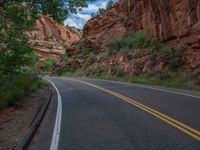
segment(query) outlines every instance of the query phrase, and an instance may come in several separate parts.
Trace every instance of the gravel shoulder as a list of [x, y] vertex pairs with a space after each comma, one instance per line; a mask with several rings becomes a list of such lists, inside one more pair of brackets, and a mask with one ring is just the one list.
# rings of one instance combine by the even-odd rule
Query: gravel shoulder
[[12, 150], [16, 145], [20, 139], [24, 136], [31, 125], [38, 110], [42, 103], [47, 99], [48, 91], [48, 86], [47, 86], [40, 89], [36, 92], [30, 94], [19, 101], [13, 106], [9, 107], [1, 112], [0, 115], [0, 150]]

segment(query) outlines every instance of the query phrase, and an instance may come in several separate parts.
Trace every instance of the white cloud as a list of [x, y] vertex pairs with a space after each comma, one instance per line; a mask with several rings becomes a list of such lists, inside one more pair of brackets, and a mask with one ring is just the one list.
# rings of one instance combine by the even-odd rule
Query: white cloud
[[[107, 5], [108, 0], [100, 0], [98, 1], [89, 3], [87, 8], [82, 8], [82, 11], [80, 11], [76, 14], [71, 14], [69, 15], [67, 20], [65, 20], [64, 24], [70, 26], [74, 26], [74, 27], [82, 29], [86, 22], [91, 18], [91, 14], [94, 14], [98, 12], [99, 8], [106, 8], [106, 3]], [[113, 0], [116, 1], [118, 0]]]

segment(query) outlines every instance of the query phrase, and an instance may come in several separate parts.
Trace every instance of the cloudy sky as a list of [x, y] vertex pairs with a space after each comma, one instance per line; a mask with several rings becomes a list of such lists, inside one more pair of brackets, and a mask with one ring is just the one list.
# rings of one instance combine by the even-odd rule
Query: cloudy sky
[[[101, 8], [105, 8], [108, 1], [109, 0], [97, 0], [94, 2], [90, 2], [88, 3], [88, 7], [86, 8], [82, 8], [82, 11], [80, 11], [76, 14], [69, 14], [68, 18], [64, 23], [65, 25], [74, 26], [74, 27], [82, 29], [86, 22], [91, 18], [91, 14], [93, 14], [97, 13], [98, 9]], [[115, 2], [118, 0], [113, 0], [113, 2]]]

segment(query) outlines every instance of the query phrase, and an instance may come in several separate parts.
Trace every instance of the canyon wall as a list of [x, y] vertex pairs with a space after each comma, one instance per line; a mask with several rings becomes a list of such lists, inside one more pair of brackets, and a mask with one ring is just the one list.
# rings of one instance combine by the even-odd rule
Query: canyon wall
[[97, 16], [88, 21], [88, 22], [85, 26], [83, 33], [83, 39], [88, 38], [97, 39], [102, 36], [106, 36], [110, 38], [115, 38], [123, 37], [124, 33], [136, 31], [141, 30], [145, 30], [150, 37], [154, 36], [158, 37], [162, 41], [169, 41], [175, 39], [183, 39], [185, 36], [188, 39], [182, 42], [188, 43], [199, 42], [200, 36], [200, 0], [138, 0], [121, 0], [116, 4], [106, 13]]
[[33, 46], [38, 54], [40, 62], [44, 62], [44, 60], [48, 57], [56, 59], [59, 59], [61, 55], [65, 54], [66, 51], [70, 45], [72, 43], [79, 40], [80, 39], [80, 35], [73, 32], [68, 29], [62, 25], [57, 23], [57, 22], [50, 18], [46, 16], [42, 16], [39, 20], [37, 20], [35, 29], [33, 31], [27, 32], [27, 34], [30, 38], [30, 39], [29, 43]]
[[180, 45], [188, 47], [188, 48], [183, 57], [185, 64], [185, 68], [200, 68], [200, 0], [120, 0], [108, 11], [100, 15], [96, 16], [89, 20], [85, 26], [83, 31], [83, 35], [80, 44], [83, 47], [95, 48], [96, 49], [103, 50], [106, 46], [111, 40], [116, 39], [122, 38], [126, 35], [132, 32], [139, 31], [145, 31], [149, 37], [157, 37], [161, 42], [172, 45]]

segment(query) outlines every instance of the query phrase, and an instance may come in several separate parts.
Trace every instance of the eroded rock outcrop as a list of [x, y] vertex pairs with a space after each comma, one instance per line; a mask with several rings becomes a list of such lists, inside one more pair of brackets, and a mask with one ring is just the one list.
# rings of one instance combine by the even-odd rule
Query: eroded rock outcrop
[[46, 16], [42, 16], [38, 21], [37, 19], [35, 30], [32, 31], [27, 33], [30, 37], [30, 43], [36, 50], [38, 54], [40, 61], [42, 62], [46, 59], [44, 58], [50, 57], [55, 59], [59, 59], [61, 55], [65, 54], [65, 52], [69, 47], [72, 42], [77, 41], [80, 39], [80, 35], [76, 34], [77, 33], [72, 32], [62, 25], [59, 24], [52, 19]]
[[149, 37], [156, 37], [162, 42], [172, 45], [183, 45], [187, 47], [187, 49], [183, 57], [184, 63], [185, 61], [184, 67], [189, 69], [200, 68], [200, 7], [200, 0], [136, 0], [121, 0], [113, 6], [109, 11], [101, 15], [96, 16], [89, 20], [85, 26], [83, 31], [83, 35], [81, 41], [79, 45], [82, 47], [89, 47], [101, 50], [104, 49], [107, 43], [112, 40], [122, 38], [127, 34], [131, 32], [139, 31], [141, 30], [146, 32]]

